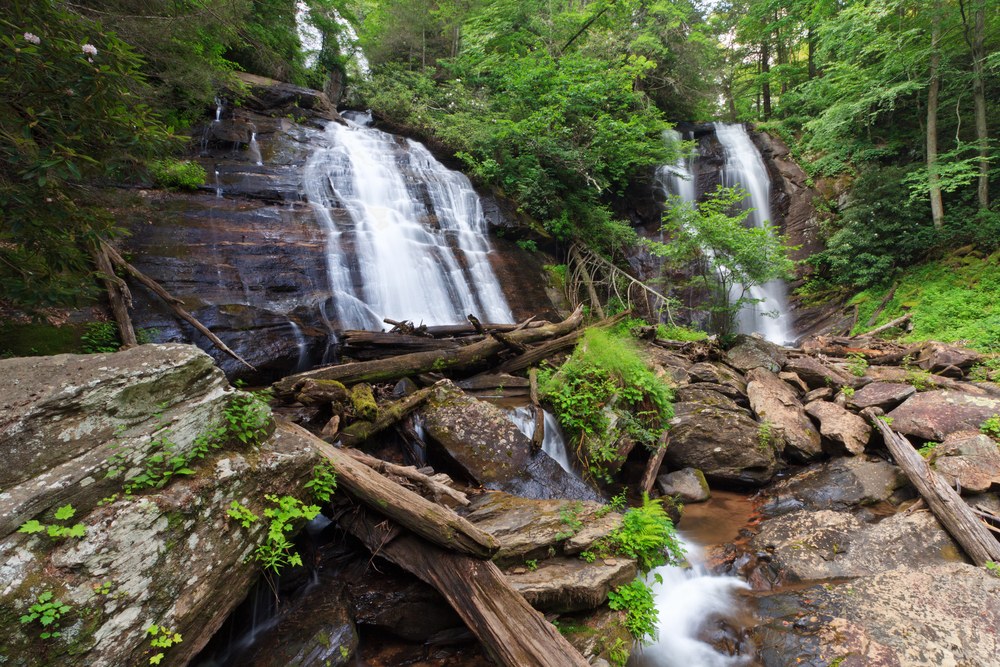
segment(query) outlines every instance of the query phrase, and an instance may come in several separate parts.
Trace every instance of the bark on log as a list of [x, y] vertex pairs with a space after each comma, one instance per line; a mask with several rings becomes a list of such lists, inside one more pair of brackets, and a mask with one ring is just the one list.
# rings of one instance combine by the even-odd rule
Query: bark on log
[[[540, 363], [546, 359], [563, 350], [574, 347], [583, 335], [583, 330], [573, 332], [560, 338], [548, 342], [534, 348], [529, 349], [523, 354], [507, 360], [495, 368], [492, 372], [497, 373], [509, 373], [518, 372]], [[593, 325], [594, 328], [607, 328], [625, 320], [630, 315], [632, 311], [625, 311]]]
[[482, 325], [478, 319], [472, 314], [468, 314], [467, 318], [473, 326], [477, 334], [481, 335], [485, 333]]
[[116, 275], [106, 250], [100, 245], [95, 245], [92, 251], [96, 266], [102, 275], [102, 281], [108, 293], [114, 317], [117, 324], [122, 342], [121, 350], [126, 350], [139, 345], [136, 336], [127, 308], [131, 305], [131, 295], [125, 282]]
[[912, 313], [908, 313], [873, 330], [852, 337], [852, 338], [867, 337], [874, 336], [891, 328], [896, 327], [912, 318]]
[[545, 436], [544, 425], [544, 410], [536, 404], [533, 408], [535, 417], [535, 422], [532, 437], [530, 443], [532, 452], [536, 453], [541, 450], [543, 445]]
[[182, 319], [186, 321], [205, 336], [221, 350], [254, 371], [258, 370], [243, 359], [222, 342], [219, 338], [192, 316], [179, 306], [183, 301], [172, 296], [157, 283], [144, 275], [124, 260], [114, 247], [101, 243], [112, 262], [123, 268], [139, 282], [151, 290], [162, 300]]
[[878, 408], [867, 408], [861, 411], [881, 433], [890, 452], [900, 467], [917, 489], [927, 504], [949, 533], [964, 549], [978, 567], [990, 561], [1000, 561], [1000, 544], [960, 497], [958, 493], [942, 480], [940, 476], [930, 468], [925, 459], [919, 455], [906, 438], [896, 433], [882, 420], [877, 417], [884, 413]]
[[379, 409], [377, 418], [373, 421], [359, 421], [355, 422], [341, 431], [339, 438], [343, 445], [347, 447], [354, 447], [359, 443], [395, 424], [412, 412], [424, 402], [436, 387], [432, 386], [417, 391], [397, 401], [391, 403]]
[[531, 368], [528, 373], [529, 387], [530, 391], [529, 392], [530, 400], [531, 404], [536, 406], [540, 404], [537, 376], [538, 374], [536, 368]]
[[525, 378], [504, 374], [485, 374], [472, 377], [466, 380], [455, 382], [455, 385], [459, 388], [468, 391], [476, 391], [494, 389], [499, 387], [504, 388], [514, 387], [521, 388], [529, 387], [529, 381]]
[[331, 462], [337, 475], [338, 488], [346, 491], [363, 503], [399, 523], [420, 536], [439, 546], [479, 558], [489, 559], [499, 550], [498, 541], [455, 513], [451, 509], [434, 503], [384, 477], [365, 465], [358, 463], [342, 450], [321, 441], [303, 428], [289, 422], [282, 422], [281, 427], [305, 436], [322, 456]]
[[892, 298], [894, 295], [898, 287], [899, 282], [894, 282], [891, 288], [883, 298], [867, 322], [867, 326], [871, 327], [874, 325], [878, 317]]
[[605, 319], [604, 311], [597, 294], [592, 278], [575, 245], [570, 250], [571, 259], [577, 261], [577, 271], [579, 271], [585, 284], [592, 307], [600, 319]]
[[[345, 364], [313, 370], [284, 378], [273, 385], [277, 394], [282, 397], [291, 396], [298, 384], [306, 379], [336, 380], [346, 384], [387, 381], [431, 371], [454, 370], [463, 370], [474, 367], [507, 348], [502, 344], [490, 338], [478, 343], [455, 349], [414, 353], [389, 359]], [[511, 338], [523, 344], [565, 335], [579, 326], [583, 318], [582, 307], [561, 323], [510, 333]]]
[[495, 332], [490, 332], [490, 336], [505, 346], [509, 350], [517, 354], [524, 354], [528, 349], [524, 344], [517, 341], [506, 333], [493, 331]]
[[655, 454], [651, 455], [648, 461], [641, 481], [640, 488], [642, 493], [648, 494], [652, 488], [656, 478], [656, 474], [659, 470], [669, 445], [669, 436], [667, 431], [664, 431]]
[[902, 351], [890, 354], [884, 354], [870, 359], [869, 363], [873, 365], [896, 365], [908, 357], [919, 353], [920, 345], [909, 347]]
[[[457, 325], [446, 325], [430, 326], [426, 328], [425, 333], [436, 338], [444, 338], [456, 336], [465, 336], [477, 334], [472, 324], [459, 324]], [[510, 324], [481, 324], [484, 329], [487, 333], [491, 331], [511, 332], [525, 328], [538, 328], [552, 324], [547, 321], [531, 321], [520, 325]]]
[[446, 349], [462, 345], [458, 340], [450, 339], [440, 339], [396, 333], [374, 332], [359, 330], [346, 330], [341, 337], [341, 343], [346, 347], [380, 347], [410, 351], [416, 351]]
[[341, 526], [362, 540], [372, 552], [395, 563], [437, 589], [477, 637], [497, 663], [506, 667], [587, 667], [587, 663], [579, 653], [542, 614], [535, 610], [510, 585], [495, 564], [442, 550], [412, 535], [401, 534], [398, 528], [380, 521], [363, 512], [349, 512], [339, 519]]
[[440, 504], [440, 496], [446, 495], [452, 498], [461, 505], [467, 505], [471, 503], [465, 494], [437, 481], [430, 477], [421, 473], [414, 466], [401, 466], [373, 457], [354, 449], [343, 449], [344, 453], [359, 462], [381, 473], [387, 473], [404, 478], [423, 488], [428, 493], [434, 497], [435, 502]]

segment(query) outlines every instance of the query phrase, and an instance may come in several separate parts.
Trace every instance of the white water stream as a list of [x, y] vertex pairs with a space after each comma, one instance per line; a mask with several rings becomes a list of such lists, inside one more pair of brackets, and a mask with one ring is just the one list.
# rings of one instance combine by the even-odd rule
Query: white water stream
[[470, 312], [486, 323], [511, 323], [513, 318], [487, 256], [491, 251], [480, 200], [467, 177], [442, 166], [422, 144], [366, 127], [371, 116], [348, 113], [350, 127], [331, 122], [326, 129], [326, 146], [315, 148], [304, 170], [304, 194], [326, 230], [328, 269], [336, 311], [334, 319], [342, 329], [382, 330], [384, 318], [430, 324], [463, 323]]
[[[564, 470], [575, 476], [579, 477], [572, 467], [565, 444], [565, 436], [555, 416], [547, 411], [543, 411], [544, 429], [544, 435], [542, 451], [557, 462]], [[504, 411], [520, 432], [530, 439], [533, 435], [535, 426], [535, 411], [533, 406], [522, 406]]]

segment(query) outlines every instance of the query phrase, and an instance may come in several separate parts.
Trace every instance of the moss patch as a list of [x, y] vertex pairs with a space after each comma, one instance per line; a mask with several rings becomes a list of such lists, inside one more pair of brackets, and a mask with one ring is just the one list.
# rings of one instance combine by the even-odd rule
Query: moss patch
[[81, 343], [81, 338], [86, 332], [86, 324], [81, 323], [70, 325], [57, 326], [34, 323], [21, 323], [10, 321], [0, 322], [0, 358], [13, 357], [42, 356], [77, 352]]

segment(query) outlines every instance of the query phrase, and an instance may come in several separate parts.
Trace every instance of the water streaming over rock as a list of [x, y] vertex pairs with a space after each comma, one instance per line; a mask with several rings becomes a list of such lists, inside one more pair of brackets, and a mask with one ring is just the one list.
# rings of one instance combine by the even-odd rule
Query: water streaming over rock
[[[743, 124], [714, 123], [717, 137], [724, 149], [725, 159], [721, 174], [723, 187], [740, 186], [749, 192], [749, 196], [742, 203], [744, 210], [752, 209], [747, 220], [754, 227], [763, 227], [770, 224], [771, 218], [770, 196], [771, 192], [770, 178], [760, 153], [751, 140]], [[740, 333], [759, 333], [772, 342], [784, 344], [790, 339], [786, 286], [783, 280], [774, 280], [748, 291], [753, 299], [764, 299], [762, 303], [745, 307], [739, 314]], [[777, 313], [777, 317], [769, 317], [763, 313]]]
[[[580, 476], [573, 470], [565, 444], [565, 437], [556, 417], [548, 411], [543, 411], [544, 429], [544, 436], [542, 450], [553, 459], [566, 471], [578, 477]], [[534, 433], [535, 423], [535, 411], [533, 406], [522, 406], [504, 411], [514, 424], [524, 435], [530, 439]]]
[[308, 353], [308, 343], [301, 329], [295, 321], [289, 319], [289, 324], [294, 336], [298, 350], [298, 358], [294, 373], [299, 373], [308, 370], [311, 366]]
[[[679, 151], [678, 157], [675, 163], [660, 166], [657, 170], [656, 175], [659, 183], [666, 194], [678, 196], [685, 202], [694, 202], [696, 198], [696, 185], [691, 162], [698, 157]], [[668, 144], [677, 143], [685, 139], [677, 130], [670, 129], [663, 132], [664, 142]]]
[[263, 166], [262, 158], [256, 138], [256, 132], [252, 132], [248, 148], [254, 161], [257, 166]]
[[462, 323], [470, 312], [483, 321], [501, 323], [514, 321], [488, 257], [491, 250], [480, 200], [467, 177], [442, 166], [422, 144], [366, 127], [371, 116], [348, 113], [350, 128], [331, 122], [325, 132], [326, 147], [315, 148], [304, 170], [304, 193], [327, 231], [327, 255], [331, 289], [336, 310], [334, 319], [343, 328], [383, 329], [383, 318], [435, 324]]

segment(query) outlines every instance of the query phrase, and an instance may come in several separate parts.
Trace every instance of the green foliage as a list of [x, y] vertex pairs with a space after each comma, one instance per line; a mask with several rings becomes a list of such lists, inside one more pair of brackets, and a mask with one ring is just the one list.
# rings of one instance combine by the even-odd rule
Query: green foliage
[[858, 377], [863, 377], [865, 374], [869, 365], [867, 361], [863, 355], [855, 353], [850, 353], [847, 358], [847, 364], [849, 369], [852, 374]]
[[277, 506], [266, 509], [264, 514], [270, 521], [266, 542], [258, 547], [255, 553], [255, 558], [265, 570], [277, 575], [285, 565], [302, 565], [301, 556], [292, 551], [293, 545], [285, 534], [294, 528], [294, 522], [300, 519], [310, 520], [320, 513], [320, 508], [312, 505], [305, 505], [296, 498], [289, 496], [277, 496], [268, 494], [264, 497]]
[[[173, 632], [164, 626], [159, 626], [154, 624], [146, 629], [145, 633], [151, 637], [150, 644], [154, 649], [168, 649], [172, 646], [182, 642], [182, 634]], [[161, 651], [150, 657], [149, 664], [158, 665], [162, 660], [165, 654]]]
[[940, 443], [931, 441], [929, 441], [917, 450], [918, 452], [923, 458], [928, 459], [931, 457], [935, 449]]
[[94, 322], [87, 325], [87, 332], [81, 338], [80, 352], [85, 354], [98, 353], [112, 353], [118, 351], [120, 345], [117, 327], [114, 322]]
[[[743, 224], [749, 214], [749, 210], [739, 210], [740, 204], [749, 194], [740, 188], [721, 188], [709, 196], [707, 200], [693, 206], [677, 197], [670, 197], [662, 230], [673, 238], [669, 244], [647, 241], [643, 244], [654, 255], [665, 258], [670, 266], [680, 267], [697, 258], [697, 280], [708, 293], [706, 307], [711, 316], [713, 329], [722, 335], [734, 332], [739, 311], [745, 306], [763, 302], [750, 296], [750, 290], [772, 280], [786, 277], [795, 265], [787, 256], [786, 239], [768, 227], [745, 228]], [[773, 317], [777, 313], [764, 313]]]
[[525, 564], [529, 571], [536, 571], [538, 566], [537, 559], [525, 560]]
[[313, 479], [304, 485], [306, 489], [310, 489], [314, 497], [321, 502], [329, 502], [337, 487], [335, 470], [329, 461], [324, 460], [318, 465], [314, 466], [314, 472]]
[[708, 335], [707, 333], [683, 326], [668, 326], [660, 323], [657, 327], [657, 337], [669, 340], [686, 341], [695, 341], [705, 339]]
[[1000, 577], [1000, 563], [994, 562], [987, 562], [984, 566], [996, 576]]
[[601, 507], [595, 514], [595, 518], [599, 519], [612, 512], [621, 513], [626, 507], [626, 491], [622, 491], [621, 493], [615, 496], [606, 504]]
[[980, 426], [980, 430], [983, 434], [987, 435], [996, 440], [1000, 440], [1000, 416], [994, 415], [988, 419]]
[[517, 244], [523, 251], [532, 253], [537, 252], [537, 245], [535, 241], [522, 239], [516, 242]]
[[877, 418], [891, 428], [894, 418], [886, 415], [881, 415], [877, 417]]
[[600, 548], [610, 553], [636, 559], [641, 572], [647, 573], [654, 568], [666, 564], [679, 565], [683, 560], [685, 552], [678, 541], [671, 521], [662, 506], [662, 499], [651, 499], [644, 493], [643, 504], [639, 507], [630, 509], [624, 516], [622, 523], [613, 533], [603, 540]]
[[227, 509], [227, 515], [241, 523], [243, 528], [248, 528], [260, 518], [239, 502], [235, 500], [231, 502], [229, 509]]
[[571, 537], [577, 533], [583, 525], [577, 514], [582, 510], [582, 502], [578, 501], [573, 506], [565, 507], [560, 511], [560, 522], [565, 528], [560, 531], [556, 536], [557, 541]]
[[[85, 535], [86, 531], [86, 527], [82, 524], [76, 524], [71, 527], [54, 524], [47, 525], [41, 523], [37, 520], [31, 520], [20, 526], [17, 532], [32, 534], [44, 532], [52, 539], [58, 539], [68, 537], [81, 537]], [[70, 503], [57, 509], [54, 516], [55, 520], [65, 521], [73, 517], [76, 511]]]
[[766, 420], [758, 424], [758, 449], [763, 452], [771, 451], [776, 445], [776, 435], [773, 422]]
[[149, 170], [158, 186], [170, 189], [178, 189], [195, 190], [206, 182], [207, 174], [203, 167], [196, 162], [184, 161], [171, 158], [149, 163]]
[[853, 396], [855, 392], [854, 388], [849, 387], [845, 387], [840, 391], [848, 398], [854, 397]]
[[50, 590], [39, 594], [36, 603], [29, 608], [28, 613], [20, 617], [20, 624], [25, 625], [30, 624], [37, 620], [46, 630], [39, 635], [42, 640], [62, 636], [58, 629], [59, 625], [58, 621], [65, 615], [72, 611], [71, 607], [57, 600], [53, 601], [53, 594]]
[[[655, 641], [657, 634], [658, 611], [655, 604], [654, 597], [651, 590], [642, 579], [635, 579], [632, 583], [620, 587], [608, 593], [609, 607], [614, 610], [627, 610], [625, 626], [633, 637], [642, 644], [649, 645]], [[656, 574], [657, 581], [662, 583], [662, 579]]]
[[240, 392], [235, 395], [224, 412], [221, 437], [233, 441], [237, 440], [244, 445], [255, 446], [266, 436], [271, 422], [271, 411], [266, 399], [270, 396], [266, 390], [255, 394]]

